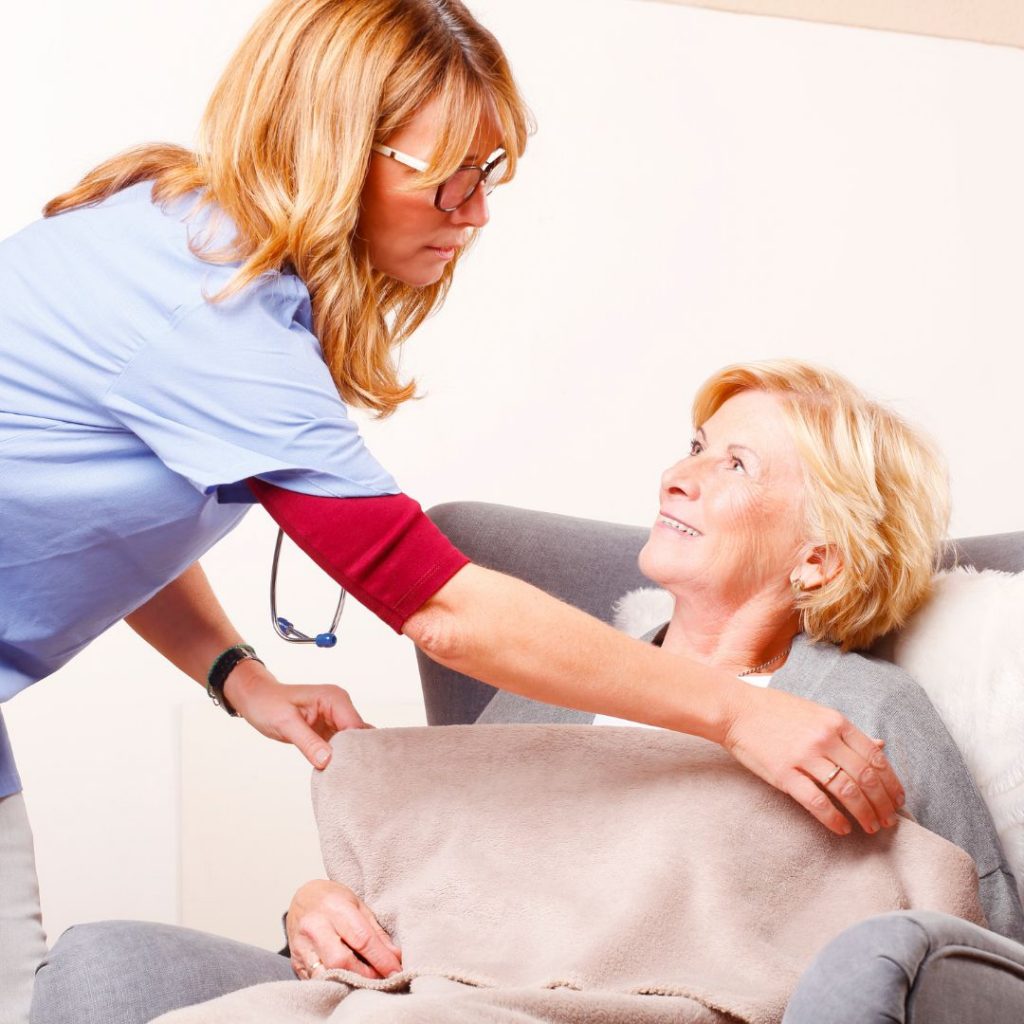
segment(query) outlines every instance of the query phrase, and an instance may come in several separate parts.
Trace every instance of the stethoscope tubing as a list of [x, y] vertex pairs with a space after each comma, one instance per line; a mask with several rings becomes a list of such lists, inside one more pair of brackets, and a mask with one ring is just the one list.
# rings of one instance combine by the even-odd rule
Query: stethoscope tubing
[[273, 628], [279, 637], [287, 642], [304, 644], [311, 643], [323, 648], [333, 647], [337, 642], [337, 631], [342, 615], [347, 594], [345, 589], [341, 587], [338, 603], [329, 630], [312, 637], [300, 631], [288, 620], [278, 615], [276, 601], [276, 591], [279, 562], [284, 535], [284, 531], [279, 528], [271, 568], [270, 591], [270, 608]]

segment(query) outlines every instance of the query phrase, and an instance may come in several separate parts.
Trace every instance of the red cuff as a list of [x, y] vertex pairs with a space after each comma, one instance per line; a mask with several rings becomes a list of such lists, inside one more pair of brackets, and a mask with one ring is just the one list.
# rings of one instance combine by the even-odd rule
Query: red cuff
[[248, 487], [286, 534], [327, 573], [399, 634], [405, 621], [470, 561], [446, 537], [423, 512], [419, 504], [404, 494], [361, 498], [318, 497], [283, 489], [254, 477], [247, 480]]

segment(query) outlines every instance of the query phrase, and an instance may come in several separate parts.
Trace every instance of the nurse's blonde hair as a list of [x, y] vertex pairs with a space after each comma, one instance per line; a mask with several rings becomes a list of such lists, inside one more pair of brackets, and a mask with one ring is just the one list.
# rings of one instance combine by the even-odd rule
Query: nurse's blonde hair
[[140, 181], [153, 180], [153, 197], [163, 204], [203, 189], [196, 211], [213, 204], [228, 216], [239, 229], [233, 245], [214, 250], [201, 238], [192, 239], [193, 252], [212, 263], [242, 262], [236, 276], [211, 301], [227, 299], [269, 271], [292, 267], [310, 290], [315, 332], [340, 393], [347, 402], [387, 415], [415, 393], [415, 382], [399, 380], [395, 349], [444, 301], [458, 258], [449, 263], [437, 284], [412, 287], [375, 271], [356, 232], [362, 191], [373, 144], [383, 142], [431, 100], [439, 100], [442, 129], [429, 167], [416, 184], [434, 189], [463, 162], [481, 123], [494, 125], [507, 152], [511, 176], [533, 125], [501, 47], [458, 0], [277, 0], [265, 10], [231, 59], [206, 107], [195, 152], [169, 144], [144, 145], [115, 156], [89, 173], [75, 188], [53, 199], [43, 210], [46, 217], [95, 203]]
[[728, 399], [741, 392], [756, 390], [778, 396], [804, 467], [807, 541], [831, 547], [842, 569], [824, 586], [798, 594], [796, 600], [803, 630], [812, 640], [827, 640], [845, 649], [864, 649], [893, 629], [900, 628], [928, 596], [947, 531], [950, 511], [950, 492], [946, 464], [931, 441], [892, 410], [871, 399], [838, 373], [794, 360], [778, 360], [729, 366], [714, 374], [699, 390], [692, 409], [694, 425], [704, 424]]

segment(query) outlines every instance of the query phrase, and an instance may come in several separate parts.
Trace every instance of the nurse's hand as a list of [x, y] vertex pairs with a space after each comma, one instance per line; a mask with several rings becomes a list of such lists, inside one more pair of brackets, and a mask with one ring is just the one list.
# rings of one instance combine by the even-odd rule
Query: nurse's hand
[[883, 742], [866, 735], [839, 712], [785, 692], [746, 685], [738, 692], [723, 745], [742, 765], [793, 798], [834, 833], [846, 835], [852, 827], [837, 808], [837, 804], [870, 835], [895, 824], [905, 798], [904, 790], [883, 752]]
[[325, 970], [342, 968], [372, 979], [383, 978], [402, 970], [401, 952], [367, 906], [355, 893], [341, 884], [327, 880], [314, 880], [301, 887], [292, 900], [285, 921], [292, 966], [298, 976], [304, 979], [321, 977]]
[[331, 759], [331, 747], [327, 741], [336, 733], [345, 729], [373, 728], [359, 716], [346, 690], [333, 685], [290, 685], [281, 683], [264, 666], [252, 659], [245, 659], [231, 672], [224, 686], [225, 697], [246, 721], [268, 738], [295, 745], [315, 768], [324, 769]]

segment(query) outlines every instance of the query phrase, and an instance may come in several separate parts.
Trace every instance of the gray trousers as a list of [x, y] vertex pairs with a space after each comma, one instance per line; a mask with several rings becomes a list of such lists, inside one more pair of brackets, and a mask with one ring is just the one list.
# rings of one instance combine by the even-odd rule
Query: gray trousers
[[228, 939], [172, 925], [125, 921], [111, 921], [74, 926], [62, 935], [38, 970], [31, 1012], [31, 1024], [144, 1024], [167, 1012], [263, 982], [289, 980], [299, 984], [287, 957]]
[[783, 1024], [1021, 1024], [1024, 1020], [1024, 945], [954, 917], [933, 912], [918, 911], [893, 913], [866, 920], [844, 931], [822, 951], [802, 977], [786, 1011]]
[[42, 926], [32, 835], [22, 793], [0, 798], [0, 1024], [27, 1024], [35, 969], [46, 953], [46, 938]]
[[[956, 918], [929, 912], [904, 912], [877, 917], [848, 929], [822, 952], [803, 977], [785, 1015], [784, 1024], [1020, 1024], [1024, 1019], [1024, 946]], [[288, 960], [271, 952], [176, 926], [130, 922], [109, 922], [74, 927], [62, 936], [38, 972], [31, 1024], [144, 1024], [163, 1013], [265, 981], [296, 980]]]

